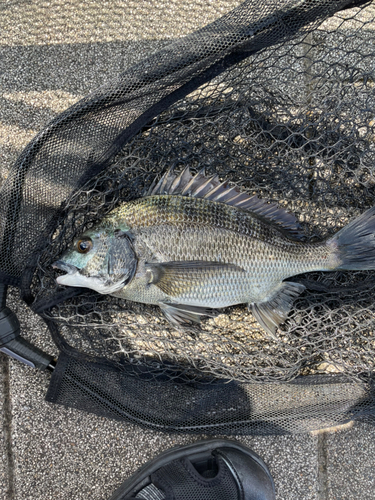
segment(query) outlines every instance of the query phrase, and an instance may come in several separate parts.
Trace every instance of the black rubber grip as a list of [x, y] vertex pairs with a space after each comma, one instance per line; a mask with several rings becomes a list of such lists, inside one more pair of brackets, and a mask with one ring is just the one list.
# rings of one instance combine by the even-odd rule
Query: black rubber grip
[[17, 338], [10, 341], [7, 344], [0, 347], [0, 351], [32, 367], [42, 370], [48, 369], [52, 371], [55, 365], [54, 358], [44, 352], [30, 343], [19, 335]]
[[0, 311], [0, 347], [15, 339], [20, 335], [20, 327], [18, 319], [16, 315], [9, 308], [5, 307]]
[[20, 325], [16, 314], [6, 307], [6, 302], [7, 286], [0, 283], [0, 351], [32, 367], [43, 370], [48, 369], [52, 371], [55, 365], [54, 358], [50, 356], [20, 336]]

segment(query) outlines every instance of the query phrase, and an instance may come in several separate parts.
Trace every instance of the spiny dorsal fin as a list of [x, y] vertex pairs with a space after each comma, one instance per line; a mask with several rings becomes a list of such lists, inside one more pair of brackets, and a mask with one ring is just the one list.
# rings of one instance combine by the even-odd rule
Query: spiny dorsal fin
[[270, 222], [274, 223], [290, 232], [291, 236], [297, 237], [301, 236], [299, 224], [294, 215], [287, 212], [274, 203], [270, 203], [255, 196], [250, 196], [246, 193], [241, 191], [238, 186], [229, 186], [227, 181], [220, 182], [218, 175], [207, 177], [203, 168], [195, 175], [191, 174], [187, 166], [180, 174], [175, 174], [172, 169], [168, 170], [162, 177], [157, 184], [153, 184], [148, 191], [146, 196], [162, 195], [173, 195], [188, 196], [207, 199], [213, 201], [223, 203], [247, 210], [265, 218]]

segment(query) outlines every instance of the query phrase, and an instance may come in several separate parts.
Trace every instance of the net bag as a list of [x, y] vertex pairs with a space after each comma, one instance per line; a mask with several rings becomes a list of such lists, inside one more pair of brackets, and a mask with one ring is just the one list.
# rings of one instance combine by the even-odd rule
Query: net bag
[[101, 87], [58, 116], [32, 140], [13, 167], [0, 193], [0, 280], [19, 287], [28, 305], [44, 318], [61, 353], [46, 399], [113, 418], [125, 419], [159, 430], [229, 434], [303, 432], [361, 418], [371, 419], [375, 409], [373, 383], [375, 344], [375, 271], [314, 272], [292, 278], [307, 288], [296, 300], [286, 322], [277, 331], [277, 340], [268, 338], [244, 305], [225, 309], [217, 318], [205, 319], [200, 327], [178, 330], [171, 326], [156, 307], [98, 294], [89, 290], [57, 286], [53, 264], [74, 238], [121, 203], [141, 197], [146, 190], [169, 169], [198, 171], [202, 168], [295, 214], [303, 229], [306, 241], [321, 241], [375, 204], [374, 158], [374, 114], [375, 8], [372, 2], [336, 0], [248, 1], [208, 26], [168, 46]]

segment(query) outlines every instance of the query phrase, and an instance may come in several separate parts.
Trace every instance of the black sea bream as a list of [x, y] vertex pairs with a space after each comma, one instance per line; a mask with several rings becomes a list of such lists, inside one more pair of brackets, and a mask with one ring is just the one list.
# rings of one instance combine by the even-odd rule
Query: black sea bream
[[278, 325], [285, 321], [294, 299], [304, 290], [304, 285], [284, 280], [298, 274], [317, 270], [328, 271], [339, 269], [358, 270], [375, 268], [375, 208], [370, 209], [330, 238], [320, 243], [305, 243], [298, 240], [298, 227], [294, 217], [275, 205], [240, 191], [239, 187], [229, 187], [227, 183], [220, 183], [217, 176], [207, 178], [202, 171], [194, 176], [186, 169], [178, 176], [169, 170], [143, 198], [121, 204], [94, 227], [83, 233], [53, 266], [68, 273], [57, 278], [58, 284], [95, 289], [99, 293], [112, 295], [133, 301], [160, 306], [167, 318], [176, 325], [198, 321], [204, 316], [212, 316], [220, 312], [215, 310], [236, 304], [246, 303], [262, 327], [273, 337]]

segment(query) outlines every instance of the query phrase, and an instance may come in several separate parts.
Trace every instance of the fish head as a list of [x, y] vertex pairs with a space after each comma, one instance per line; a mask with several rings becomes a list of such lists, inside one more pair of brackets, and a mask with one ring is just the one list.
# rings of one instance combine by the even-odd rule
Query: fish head
[[137, 259], [129, 232], [118, 228], [112, 228], [104, 226], [94, 228], [85, 232], [73, 241], [72, 245], [64, 252], [60, 259], [52, 264], [53, 267], [67, 273], [57, 277], [56, 282], [61, 285], [90, 288], [102, 294], [109, 294], [119, 291], [131, 281], [137, 269]]

